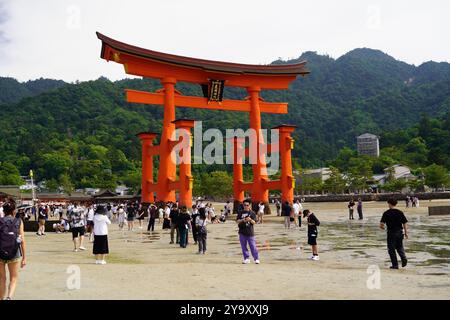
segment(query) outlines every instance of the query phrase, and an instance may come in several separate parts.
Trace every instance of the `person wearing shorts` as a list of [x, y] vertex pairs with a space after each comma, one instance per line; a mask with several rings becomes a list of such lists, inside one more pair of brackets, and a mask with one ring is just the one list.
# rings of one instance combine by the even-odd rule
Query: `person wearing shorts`
[[317, 228], [320, 224], [320, 222], [314, 214], [315, 213], [309, 212], [311, 211], [307, 209], [303, 211], [303, 217], [307, 219], [308, 230], [307, 232], [308, 240], [308, 244], [312, 246], [312, 251], [313, 255], [310, 259], [314, 261], [318, 261], [319, 260], [318, 249], [317, 240], [318, 234], [318, 230]]
[[[15, 292], [19, 274], [19, 268], [24, 268], [26, 264], [26, 255], [25, 236], [23, 222], [19, 219], [15, 218], [16, 205], [14, 199], [9, 199], [2, 207], [5, 216], [0, 218], [2, 223], [14, 223], [18, 228], [18, 237], [17, 242], [20, 243], [14, 256], [4, 257], [5, 259], [0, 259], [0, 300], [6, 299], [7, 300], [11, 300]], [[9, 273], [9, 284], [7, 287], [7, 269]]]
[[[85, 219], [84, 212], [83, 208], [79, 207], [76, 204], [69, 215], [69, 219], [73, 238], [74, 252], [78, 252], [80, 250], [86, 250], [83, 245], [85, 230]], [[80, 238], [78, 247], [77, 248], [78, 240]]]
[[135, 208], [134, 203], [130, 203], [127, 207], [127, 217], [128, 231], [133, 231], [134, 225], [134, 221], [136, 213], [136, 209]]
[[137, 217], [138, 222], [139, 220], [139, 229], [143, 229], [143, 226], [142, 226], [144, 218], [146, 217], [148, 212], [148, 208], [147, 205], [142, 205], [142, 203], [139, 207]]

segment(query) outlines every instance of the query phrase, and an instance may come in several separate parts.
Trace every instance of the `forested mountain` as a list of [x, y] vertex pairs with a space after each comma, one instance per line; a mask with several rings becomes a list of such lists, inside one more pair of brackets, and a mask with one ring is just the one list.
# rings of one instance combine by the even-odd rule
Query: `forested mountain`
[[[124, 88], [153, 91], [161, 87], [157, 80], [145, 79], [128, 79], [112, 82], [105, 78], [74, 84], [66, 84], [61, 81], [42, 79], [21, 84], [10, 78], [0, 78], [0, 161], [13, 163], [23, 175], [31, 168], [37, 169], [37, 178], [50, 180], [54, 183], [70, 183], [77, 187], [90, 186], [107, 186], [118, 181], [139, 182], [140, 162], [140, 145], [135, 133], [148, 130], [159, 132], [162, 124], [163, 110], [162, 106], [148, 106], [125, 103]], [[294, 157], [304, 168], [323, 165], [336, 157], [340, 149], [346, 146], [354, 148], [357, 135], [367, 132], [381, 135], [385, 132], [411, 127], [420, 122], [422, 114], [432, 117], [440, 117], [450, 110], [450, 63], [427, 62], [418, 67], [399, 61], [380, 51], [365, 48], [354, 50], [335, 60], [309, 51], [294, 60], [273, 62], [279, 64], [306, 60], [310, 75], [296, 80], [287, 91], [263, 91], [263, 98], [267, 101], [285, 101], [289, 103], [289, 115], [262, 115], [263, 127], [268, 128], [283, 123], [296, 124]], [[191, 118], [203, 121], [204, 128], [248, 128], [248, 115], [240, 112], [228, 112], [183, 108], [177, 108], [177, 117]], [[201, 87], [180, 82], [176, 87], [185, 95], [201, 95]], [[246, 96], [245, 90], [232, 88], [225, 91], [225, 98], [241, 99]], [[194, 166], [194, 172], [232, 169], [225, 166], [205, 166]]]
[[36, 80], [31, 80], [24, 83], [19, 83], [16, 79], [8, 77], [0, 77], [0, 103], [12, 103], [20, 101], [24, 97], [34, 96], [39, 94], [53, 89], [58, 88], [66, 84], [65, 82], [60, 80], [46, 79], [41, 78]]

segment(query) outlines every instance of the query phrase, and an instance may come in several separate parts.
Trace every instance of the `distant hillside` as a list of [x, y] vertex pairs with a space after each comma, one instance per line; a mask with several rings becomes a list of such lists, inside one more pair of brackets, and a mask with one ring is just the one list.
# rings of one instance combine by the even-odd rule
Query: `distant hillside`
[[41, 78], [36, 80], [28, 81], [24, 83], [21, 83], [16, 80], [17, 79], [5, 77], [0, 77], [0, 103], [11, 103], [18, 102], [25, 97], [34, 96], [47, 91], [57, 88], [61, 87], [66, 84], [65, 82], [60, 80], [46, 79]]
[[[163, 110], [162, 106], [150, 106], [129, 104], [124, 101], [124, 88], [153, 91], [161, 87], [158, 81], [146, 79], [128, 79], [112, 82], [105, 78], [76, 84], [66, 84], [62, 81], [43, 79], [22, 83], [10, 78], [0, 78], [0, 98], [2, 114], [0, 121], [0, 161], [7, 160], [15, 164], [23, 174], [31, 167], [40, 169], [41, 178], [51, 175], [56, 179], [60, 173], [66, 174], [78, 185], [90, 185], [89, 181], [79, 182], [86, 170], [102, 168], [105, 182], [111, 174], [122, 177], [138, 172], [140, 154], [140, 145], [135, 133], [147, 130], [159, 132], [162, 124]], [[337, 59], [307, 51], [297, 59], [290, 61], [275, 61], [276, 64], [306, 60], [310, 75], [296, 80], [287, 91], [264, 91], [263, 98], [267, 101], [285, 101], [289, 103], [289, 115], [262, 115], [263, 125], [266, 129], [281, 123], [290, 123], [298, 126], [294, 136], [296, 140], [294, 158], [305, 167], [319, 166], [334, 158], [343, 146], [354, 147], [357, 136], [365, 132], [379, 134], [416, 125], [423, 114], [432, 117], [441, 116], [450, 110], [450, 63], [427, 62], [418, 67], [399, 61], [380, 51], [364, 48], [353, 50]], [[248, 128], [248, 115], [244, 113], [177, 108], [177, 117], [187, 117], [204, 121], [204, 128], [214, 127], [221, 128]], [[201, 95], [200, 86], [179, 83], [176, 88], [186, 95]], [[247, 95], [243, 89], [227, 88], [225, 98], [242, 99]], [[232, 169], [225, 166], [202, 166], [194, 170]], [[64, 155], [55, 163], [49, 161], [56, 154]], [[50, 170], [51, 166], [60, 168], [58, 175]], [[122, 160], [115, 164], [113, 154]], [[48, 165], [48, 172], [42, 168]]]

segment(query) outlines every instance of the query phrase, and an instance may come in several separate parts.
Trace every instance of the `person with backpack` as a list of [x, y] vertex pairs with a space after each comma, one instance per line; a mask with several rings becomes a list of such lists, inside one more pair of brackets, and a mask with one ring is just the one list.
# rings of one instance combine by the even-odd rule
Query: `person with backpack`
[[[0, 218], [0, 300], [11, 300], [15, 292], [18, 279], [19, 269], [19, 265], [22, 269], [26, 264], [26, 249], [24, 232], [24, 228], [21, 219], [15, 218], [15, 210], [16, 208], [14, 200], [11, 199], [3, 205], [4, 217]], [[8, 266], [9, 276], [9, 280], [8, 291], [6, 285], [6, 266]], [[6, 299], [5, 297], [6, 291], [7, 292]]]

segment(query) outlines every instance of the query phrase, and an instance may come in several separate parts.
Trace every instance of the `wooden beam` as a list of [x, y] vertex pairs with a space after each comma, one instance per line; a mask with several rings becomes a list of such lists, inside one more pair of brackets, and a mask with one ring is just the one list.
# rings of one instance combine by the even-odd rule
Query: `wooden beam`
[[[221, 103], [217, 102], [208, 102], [207, 98], [189, 96], [175, 95], [175, 105], [179, 107], [200, 108], [205, 109], [220, 110], [235, 111], [250, 112], [251, 105], [250, 101], [234, 100], [223, 100]], [[153, 93], [141, 91], [126, 89], [126, 96], [127, 102], [143, 104], [164, 105], [164, 93]], [[287, 114], [287, 103], [273, 103], [260, 101], [260, 108], [262, 113]]]

